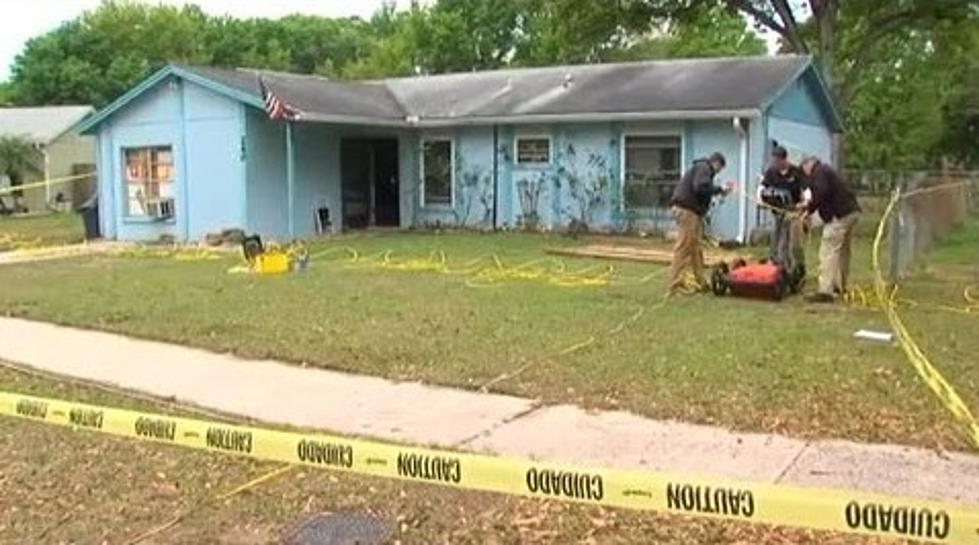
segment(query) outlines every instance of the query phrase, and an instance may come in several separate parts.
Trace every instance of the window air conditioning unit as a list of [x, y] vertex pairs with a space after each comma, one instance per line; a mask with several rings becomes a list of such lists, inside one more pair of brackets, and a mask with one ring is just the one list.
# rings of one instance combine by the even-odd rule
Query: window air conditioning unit
[[147, 216], [162, 219], [172, 218], [174, 215], [174, 200], [171, 198], [152, 199], [145, 203]]

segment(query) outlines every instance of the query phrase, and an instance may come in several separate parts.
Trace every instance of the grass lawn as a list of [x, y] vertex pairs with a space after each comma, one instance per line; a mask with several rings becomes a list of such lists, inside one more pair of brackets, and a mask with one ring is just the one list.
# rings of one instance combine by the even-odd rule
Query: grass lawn
[[[181, 514], [186, 515], [181, 522], [143, 542], [158, 545], [195, 544], [259, 545], [277, 543], [298, 523], [319, 512], [370, 515], [382, 520], [390, 530], [386, 543], [419, 544], [565, 544], [569, 543], [634, 544], [742, 543], [773, 544], [880, 544], [894, 541], [853, 536], [542, 501], [486, 493], [464, 492], [428, 485], [385, 480], [299, 467], [221, 501], [214, 498], [275, 470], [280, 465], [150, 443], [143, 443], [0, 416], [0, 536], [2, 543], [88, 543], [123, 544]], [[0, 389], [71, 398], [86, 402], [163, 411], [159, 407], [106, 393], [0, 368]]]
[[[677, 298], [658, 308], [665, 287], [661, 276], [643, 284], [637, 280], [663, 268], [644, 264], [615, 263], [617, 284], [607, 287], [563, 287], [530, 280], [511, 281], [495, 287], [473, 287], [465, 276], [348, 265], [335, 255], [317, 259], [305, 273], [272, 278], [226, 274], [237, 258], [193, 262], [158, 258], [93, 257], [0, 267], [0, 313], [184, 343], [254, 357], [272, 357], [313, 366], [472, 388], [494, 381], [491, 390], [600, 408], [622, 408], [646, 415], [807, 437], [840, 437], [958, 449], [967, 448], [948, 415], [919, 380], [896, 346], [852, 338], [857, 328], [885, 329], [884, 317], [874, 309], [813, 306], [794, 298], [780, 304], [704, 296]], [[545, 247], [580, 242], [554, 234], [356, 233], [317, 243], [313, 251], [351, 246], [367, 257], [392, 249], [395, 257], [426, 257], [433, 248], [443, 250], [455, 266], [493, 252], [512, 265], [542, 257]], [[905, 310], [906, 320], [924, 348], [972, 407], [979, 408], [979, 344], [975, 316], [918, 308]], [[974, 272], [979, 235], [979, 221], [940, 248], [904, 294], [927, 302], [960, 304], [964, 285], [979, 282]], [[856, 282], [869, 285], [869, 238], [860, 238], [855, 258]], [[611, 263], [565, 258], [569, 268]], [[569, 354], [560, 351], [591, 339], [591, 343]], [[522, 372], [502, 381], [498, 377], [518, 369]]]
[[81, 217], [74, 213], [51, 213], [42, 215], [4, 217], [0, 216], [0, 251], [23, 245], [54, 245], [78, 243], [84, 239], [84, 231]]

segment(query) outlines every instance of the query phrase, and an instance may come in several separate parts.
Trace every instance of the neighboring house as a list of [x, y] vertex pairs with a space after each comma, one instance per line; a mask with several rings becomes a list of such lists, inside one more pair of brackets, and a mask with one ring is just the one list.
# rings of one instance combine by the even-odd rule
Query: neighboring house
[[[75, 125], [95, 110], [90, 106], [43, 106], [18, 108], [10, 107], [0, 108], [0, 137], [18, 137], [32, 143], [38, 151], [38, 174], [22, 182], [26, 184], [47, 179], [58, 179], [95, 171], [95, 138], [80, 134]], [[24, 190], [21, 202], [31, 212], [47, 211], [49, 205], [55, 202], [59, 193], [65, 203], [76, 205], [83, 203], [95, 190], [96, 182], [94, 176], [89, 179]], [[3, 180], [0, 184], [6, 186], [10, 180]]]
[[[672, 225], [668, 202], [673, 187], [694, 159], [720, 150], [729, 164], [718, 181], [735, 180], [746, 190], [725, 199], [710, 215], [710, 230], [720, 238], [744, 240], [763, 216], [750, 201], [773, 141], [829, 159], [832, 132], [842, 129], [834, 105], [810, 58], [800, 56], [661, 61], [519, 69], [355, 82], [332, 81], [314, 76], [169, 65], [81, 124], [81, 129], [98, 137], [103, 234], [120, 239], [153, 239], [165, 234], [184, 241], [232, 227], [283, 238], [312, 234], [328, 211], [332, 230], [370, 225], [407, 227], [437, 225], [483, 228], [532, 227], [564, 229], [575, 219], [599, 230], [667, 229]], [[259, 76], [276, 96], [303, 112], [298, 121], [270, 121], [263, 108]]]

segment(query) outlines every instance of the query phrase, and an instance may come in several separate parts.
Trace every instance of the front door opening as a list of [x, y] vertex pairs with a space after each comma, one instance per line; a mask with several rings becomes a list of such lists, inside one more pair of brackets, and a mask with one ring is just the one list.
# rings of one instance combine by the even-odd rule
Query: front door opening
[[398, 164], [398, 140], [391, 138], [348, 138], [341, 140], [342, 213], [344, 228], [365, 228], [371, 226], [400, 226]]

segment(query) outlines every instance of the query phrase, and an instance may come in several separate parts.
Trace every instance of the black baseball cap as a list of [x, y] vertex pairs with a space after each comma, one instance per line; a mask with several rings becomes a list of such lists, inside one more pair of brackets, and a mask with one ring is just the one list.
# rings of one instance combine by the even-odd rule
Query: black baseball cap
[[709, 157], [709, 161], [719, 163], [722, 167], [726, 166], [726, 160], [723, 154], [719, 152], [713, 152]]

